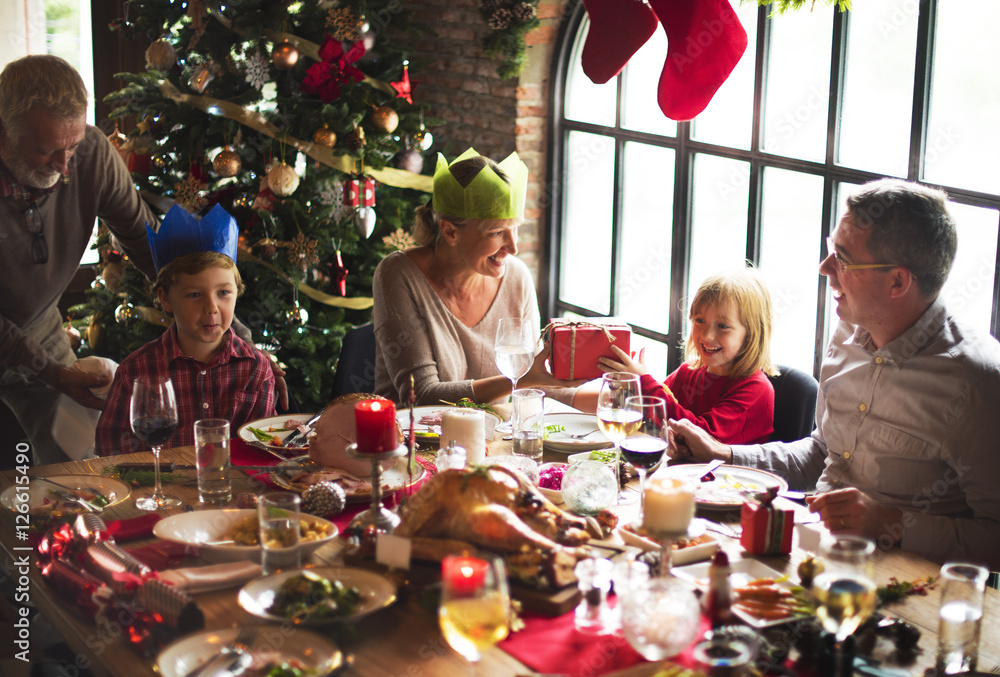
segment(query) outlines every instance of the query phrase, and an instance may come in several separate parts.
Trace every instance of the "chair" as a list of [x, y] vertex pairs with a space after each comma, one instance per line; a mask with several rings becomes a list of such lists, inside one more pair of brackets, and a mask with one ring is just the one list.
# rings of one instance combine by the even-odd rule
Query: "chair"
[[773, 433], [770, 441], [790, 442], [809, 436], [814, 428], [818, 386], [818, 382], [810, 374], [794, 368], [781, 365], [776, 365], [780, 372], [778, 376], [770, 377], [775, 393]]
[[348, 331], [343, 341], [333, 380], [333, 398], [355, 392], [370, 393], [374, 391], [375, 365], [375, 339], [373, 325], [369, 322]]

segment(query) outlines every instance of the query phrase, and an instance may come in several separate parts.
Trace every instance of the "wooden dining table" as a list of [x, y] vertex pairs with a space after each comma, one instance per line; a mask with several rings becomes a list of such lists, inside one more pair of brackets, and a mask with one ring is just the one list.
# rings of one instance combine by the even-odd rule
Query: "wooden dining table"
[[[345, 647], [354, 662], [348, 674], [398, 676], [468, 677], [469, 665], [444, 642], [435, 617], [421, 602], [415, 588], [407, 584], [407, 572], [396, 572], [392, 577], [401, 584], [399, 601], [360, 620]], [[84, 617], [74, 605], [59, 595], [41, 576], [36, 566], [29, 568], [29, 600], [61, 635], [76, 657], [76, 667], [85, 668], [95, 677], [137, 677], [154, 674], [154, 662], [131, 648], [124, 636], [110, 636]], [[881, 610], [917, 626], [922, 634], [916, 661], [905, 668], [911, 674], [921, 674], [925, 668], [932, 667], [937, 639], [938, 595], [936, 591], [926, 596], [913, 596]], [[207, 630], [259, 624], [266, 633], [295, 632], [295, 627], [271, 625], [243, 610], [237, 602], [237, 587], [193, 595], [204, 615]], [[891, 576], [902, 581], [937, 575], [940, 565], [896, 549], [877, 553], [874, 571], [878, 584], [885, 584]], [[1000, 593], [992, 589], [987, 591], [986, 610], [983, 620], [979, 669], [985, 672], [1000, 665]], [[29, 477], [100, 473], [107, 464], [152, 461], [150, 452], [48, 465], [27, 470]], [[480, 664], [481, 674], [500, 677], [538, 674], [497, 647], [486, 652]], [[0, 548], [7, 563], [32, 555], [24, 543], [16, 539], [15, 515], [4, 509], [0, 515]], [[771, 568], [794, 578], [797, 565], [808, 554], [796, 543], [790, 556], [756, 558]], [[138, 487], [127, 500], [104, 510], [104, 521], [135, 517], [143, 513], [135, 507], [135, 497], [151, 490]], [[193, 481], [184, 481], [168, 486], [190, 509], [201, 510]], [[341, 564], [342, 544], [326, 545], [311, 557], [310, 565]], [[234, 471], [233, 496], [261, 490], [260, 482]], [[611, 674], [617, 677], [645, 677], [658, 671], [658, 663], [642, 663]], [[194, 464], [193, 448], [164, 449], [163, 462]], [[745, 556], [737, 540], [719, 536], [722, 546], [734, 561]], [[638, 517], [637, 503], [612, 507], [623, 523]], [[0, 473], [0, 493], [15, 485], [23, 468]], [[509, 453], [509, 444], [499, 439], [490, 444], [490, 455]], [[545, 450], [545, 461], [566, 461], [566, 454]], [[178, 470], [174, 473], [188, 480], [194, 480], [194, 470]], [[183, 510], [178, 508], [163, 511], [164, 516]], [[126, 547], [144, 542], [127, 542]], [[720, 520], [718, 513], [707, 516]]]

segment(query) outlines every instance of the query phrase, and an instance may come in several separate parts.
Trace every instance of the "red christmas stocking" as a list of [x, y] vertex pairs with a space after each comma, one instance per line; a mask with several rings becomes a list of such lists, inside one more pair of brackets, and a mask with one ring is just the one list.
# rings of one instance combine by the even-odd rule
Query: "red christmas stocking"
[[702, 111], [735, 67], [747, 47], [747, 35], [728, 0], [648, 0], [668, 35], [668, 53], [658, 86], [658, 104], [667, 117], [679, 121], [690, 120]]
[[657, 24], [656, 17], [650, 7], [642, 0], [582, 0], [591, 21], [581, 58], [583, 72], [596, 84], [606, 83], [618, 74], [632, 56], [652, 36]]

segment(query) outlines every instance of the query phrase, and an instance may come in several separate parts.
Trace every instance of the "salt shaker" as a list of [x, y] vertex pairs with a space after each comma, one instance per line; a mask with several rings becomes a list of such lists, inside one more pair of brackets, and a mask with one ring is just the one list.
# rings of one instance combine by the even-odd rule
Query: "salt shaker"
[[457, 440], [450, 440], [446, 446], [440, 448], [437, 455], [435, 464], [438, 471], [443, 471], [449, 469], [463, 469], [466, 464], [466, 449], [458, 444]]
[[583, 595], [583, 599], [575, 610], [575, 626], [578, 631], [588, 634], [609, 634], [617, 629], [612, 612], [607, 602], [607, 596], [611, 586], [614, 564], [607, 558], [591, 558], [580, 561], [576, 566], [574, 572], [578, 580], [578, 586]]
[[706, 614], [713, 628], [717, 628], [733, 622], [733, 615], [731, 609], [731, 592], [730, 579], [731, 569], [729, 559], [725, 551], [719, 549], [714, 555], [708, 570], [709, 584], [706, 600]]

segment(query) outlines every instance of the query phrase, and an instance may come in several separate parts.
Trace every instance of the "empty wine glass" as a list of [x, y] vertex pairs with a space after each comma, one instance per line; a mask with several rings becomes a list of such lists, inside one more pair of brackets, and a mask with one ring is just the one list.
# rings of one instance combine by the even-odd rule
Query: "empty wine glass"
[[842, 642], [870, 617], [876, 607], [877, 589], [873, 576], [873, 555], [875, 548], [874, 542], [859, 536], [841, 535], [824, 540], [820, 546], [820, 554], [826, 565], [826, 570], [813, 580], [813, 591], [818, 602], [817, 615], [824, 629], [834, 634], [836, 668], [834, 674], [842, 674]]
[[[513, 391], [517, 389], [517, 382], [530, 368], [534, 360], [538, 331], [529, 320], [520, 318], [504, 318], [499, 321], [495, 341], [495, 360], [498, 370], [511, 381]], [[511, 421], [506, 421], [496, 426], [496, 431], [508, 435], [512, 430]]]
[[445, 639], [451, 647], [474, 666], [482, 657], [483, 652], [507, 636], [510, 604], [504, 561], [498, 557], [484, 558], [461, 556], [448, 556], [442, 562], [442, 590], [439, 611], [439, 622]]
[[628, 410], [638, 412], [641, 416], [638, 426], [621, 443], [621, 455], [635, 468], [640, 480], [640, 516], [644, 511], [645, 479], [646, 472], [657, 466], [662, 459], [667, 448], [666, 431], [666, 403], [663, 398], [648, 396], [628, 397], [625, 405]]
[[[610, 372], [603, 375], [599, 391], [596, 411], [599, 428], [614, 445], [616, 460], [616, 476], [619, 480], [620, 489], [620, 467], [621, 463], [620, 446], [622, 441], [638, 427], [641, 421], [641, 413], [627, 408], [626, 403], [629, 397], [641, 396], [639, 377], [634, 374], [623, 372]], [[618, 504], [632, 503], [637, 499], [633, 492], [619, 491]]]
[[130, 405], [130, 417], [132, 430], [139, 439], [151, 447], [154, 459], [155, 488], [151, 496], [137, 498], [136, 505], [139, 509], [152, 511], [178, 506], [181, 502], [179, 498], [163, 494], [160, 473], [160, 449], [172, 436], [178, 425], [178, 413], [175, 394], [171, 380], [167, 377], [154, 377], [139, 377], [135, 382]]

